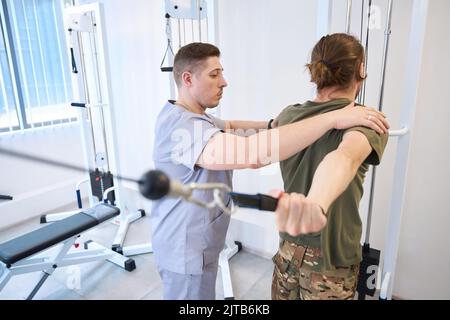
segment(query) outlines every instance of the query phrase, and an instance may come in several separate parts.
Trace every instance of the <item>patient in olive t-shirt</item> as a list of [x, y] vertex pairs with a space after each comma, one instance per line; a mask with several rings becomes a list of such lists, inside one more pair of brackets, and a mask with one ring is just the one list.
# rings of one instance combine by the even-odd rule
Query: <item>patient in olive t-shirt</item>
[[[305, 150], [284, 161], [280, 165], [284, 184], [285, 192], [290, 193], [294, 192], [307, 195], [311, 187], [315, 171], [326, 155], [337, 149], [342, 140], [345, 133], [352, 131], [358, 131], [366, 136], [373, 150], [371, 154], [359, 168], [356, 175], [347, 188], [335, 201], [330, 207], [327, 214], [328, 218], [327, 225], [321, 232], [293, 237], [285, 233], [280, 233], [281, 238], [290, 242], [309, 247], [320, 248], [323, 256], [324, 268], [329, 270], [333, 266], [348, 266], [359, 264], [361, 260], [361, 244], [362, 224], [358, 209], [363, 193], [363, 183], [369, 165], [379, 165], [388, 139], [388, 134], [381, 135], [370, 129], [362, 127], [356, 127], [346, 130], [331, 130]], [[317, 103], [309, 101], [301, 105], [293, 105], [286, 108], [278, 118], [280, 126], [292, 123], [324, 113], [343, 108], [351, 102], [346, 99], [339, 99], [323, 103]]]

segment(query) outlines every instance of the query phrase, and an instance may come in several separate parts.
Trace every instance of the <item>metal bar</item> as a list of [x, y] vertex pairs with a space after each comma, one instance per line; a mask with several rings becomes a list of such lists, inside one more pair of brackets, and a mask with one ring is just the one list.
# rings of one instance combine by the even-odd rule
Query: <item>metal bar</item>
[[191, 20], [191, 29], [192, 37], [191, 42], [195, 42], [194, 27], [194, 21], [193, 19], [189, 19]]
[[[83, 90], [85, 98], [87, 104], [91, 103], [87, 77], [85, 60], [85, 56], [82, 35], [79, 31], [75, 31], [77, 35], [79, 49], [80, 55], [80, 61], [82, 72], [81, 76], [82, 76], [84, 90]], [[90, 127], [91, 131], [91, 137], [93, 145], [94, 153], [95, 156], [97, 152], [97, 151], [95, 139], [95, 134], [93, 124], [93, 118], [92, 113], [90, 108], [88, 108], [89, 120]]]
[[75, 31], [77, 36], [78, 43], [80, 55], [80, 61], [82, 72], [83, 80], [84, 94], [85, 102], [88, 104], [92, 103], [91, 102], [90, 95], [89, 86], [88, 86], [86, 69], [85, 56], [83, 41], [81, 32], [77, 31]]
[[[174, 73], [170, 71], [169, 76], [169, 81], [170, 93], [171, 99], [175, 99], [176, 97], [176, 90], [175, 86]], [[167, 27], [166, 32], [168, 40], [169, 45], [172, 43], [173, 37], [172, 29], [171, 24], [171, 19], [167, 19]], [[173, 66], [174, 60], [173, 54], [170, 53], [172, 52], [168, 52], [168, 62], [170, 66]]]
[[[97, 27], [94, 21], [93, 15], [91, 12], [91, 21], [93, 25], [93, 32], [92, 36], [93, 44], [93, 51], [95, 65], [96, 77], [96, 83], [99, 103], [101, 104], [103, 103], [102, 86], [101, 88], [100, 78], [99, 61], [98, 56], [96, 36], [97, 32]], [[110, 171], [110, 162], [108, 148], [108, 144], [106, 131], [105, 118], [103, 107], [100, 108], [101, 119], [101, 123], [105, 152], [107, 167], [107, 171]]]
[[381, 79], [380, 94], [378, 106], [380, 111], [384, 110], [383, 109], [383, 104], [385, 89], [385, 83], [387, 63], [387, 59], [389, 51], [389, 47], [391, 31], [392, 16], [393, 4], [393, 0], [389, 0], [388, 5], [388, 11], [385, 32], [385, 36], [383, 56], [382, 65], [382, 74]]
[[197, 0], [197, 4], [198, 18], [199, 35], [199, 42], [202, 42], [202, 38], [201, 25], [201, 0]]
[[[366, 36], [365, 39], [365, 75], [367, 76], [369, 57], [369, 47], [370, 27], [371, 14], [372, 6], [372, 0], [369, 0], [368, 10], [367, 17]], [[361, 105], [365, 105], [366, 95], [367, 83], [365, 80], [362, 85], [362, 89], [358, 100]]]
[[[379, 102], [378, 106], [380, 111], [384, 108], [382, 107], [385, 89], [386, 71], [388, 52], [390, 39], [391, 29], [392, 16], [393, 0], [389, 0], [388, 6], [387, 23], [386, 21], [385, 38], [384, 49], [382, 65], [382, 73], [380, 89], [380, 95]], [[369, 195], [369, 202], [366, 233], [365, 243], [369, 243], [371, 226], [372, 217], [373, 213], [374, 195], [376, 176], [377, 171], [376, 167], [372, 167], [372, 171], [371, 184]]]
[[58, 264], [60, 268], [73, 265], [78, 265], [82, 264], [96, 261], [101, 260], [106, 260], [114, 256], [114, 252], [113, 252], [106, 248], [102, 249], [90, 249], [85, 252], [80, 252], [79, 256], [75, 256], [74, 254], [69, 253], [68, 256], [63, 258]]
[[389, 131], [389, 136], [392, 137], [396, 137], [403, 136], [407, 134], [408, 134], [409, 130], [407, 127], [404, 127], [404, 128], [397, 130], [393, 130]]
[[186, 26], [185, 19], [183, 19], [183, 45], [187, 44], [186, 43]]
[[[390, 207], [388, 235], [386, 241], [387, 245], [384, 256], [383, 268], [382, 285], [380, 295], [380, 299], [391, 299], [393, 290], [393, 282], [395, 278], [396, 264], [400, 239], [401, 221], [405, 206], [406, 187], [407, 183], [408, 163], [411, 148], [412, 134], [411, 132], [399, 138], [397, 149], [397, 157], [395, 165], [395, 172], [393, 180], [393, 189]], [[409, 47], [407, 51], [407, 66], [406, 83], [400, 117], [402, 126], [412, 129], [415, 121], [415, 111], [417, 107], [420, 77], [428, 16], [428, 12], [429, 0], [414, 0], [412, 15]]]
[[206, 42], [209, 43], [209, 22], [208, 20], [209, 16], [207, 16], [205, 20], [206, 24]]
[[64, 257], [67, 254], [71, 247], [75, 242], [78, 237], [79, 236], [75, 236], [70, 239], [67, 239], [64, 243], [60, 251], [51, 259], [52, 267], [42, 271], [44, 274], [28, 297], [27, 300], [32, 300], [38, 291], [42, 286], [51, 274], [52, 275], [55, 270], [59, 265], [58, 264]]
[[346, 33], [350, 33], [351, 26], [351, 22], [352, 4], [352, 0], [347, 0], [347, 5], [346, 22]]
[[0, 264], [0, 292], [12, 277], [13, 275], [10, 269], [6, 268], [5, 263], [4, 265], [1, 261]]
[[361, 0], [361, 11], [360, 28], [360, 40], [362, 43], [363, 39], [364, 22], [365, 10], [364, 12], [365, 6], [365, 0]]
[[29, 295], [26, 299], [27, 300], [32, 300], [44, 283], [48, 278], [51, 275], [45, 271], [43, 271], [43, 275], [37, 284]]
[[14, 268], [19, 267], [29, 266], [31, 265], [45, 263], [50, 258], [47, 256], [43, 257], [31, 258], [24, 259], [17, 262], [13, 264], [13, 266]]
[[370, 242], [371, 223], [372, 221], [373, 211], [374, 193], [376, 177], [376, 167], [372, 165], [372, 172], [370, 188], [369, 194], [369, 198], [368, 213], [366, 223], [366, 225], [365, 244], [369, 244]]
[[181, 23], [179, 18], [177, 19], [178, 27], [178, 47], [180, 48], [182, 47], [181, 42]]

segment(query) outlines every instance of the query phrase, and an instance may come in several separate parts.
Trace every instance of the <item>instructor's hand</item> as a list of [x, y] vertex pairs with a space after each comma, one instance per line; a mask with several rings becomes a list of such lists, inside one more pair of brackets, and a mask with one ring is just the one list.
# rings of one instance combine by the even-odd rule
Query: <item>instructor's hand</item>
[[327, 222], [327, 218], [324, 214], [321, 207], [317, 204], [306, 198], [304, 195], [295, 193], [287, 194], [280, 191], [271, 191], [268, 195], [279, 199], [277, 209], [275, 213], [275, 219], [278, 231], [281, 232], [285, 232], [294, 237], [303, 234], [315, 233], [324, 228]]
[[356, 106], [353, 103], [348, 106], [342, 109], [330, 112], [330, 116], [333, 116], [334, 128], [340, 130], [358, 126], [364, 126], [370, 128], [374, 130], [380, 134], [388, 133], [390, 126], [384, 114], [373, 108], [364, 107]]

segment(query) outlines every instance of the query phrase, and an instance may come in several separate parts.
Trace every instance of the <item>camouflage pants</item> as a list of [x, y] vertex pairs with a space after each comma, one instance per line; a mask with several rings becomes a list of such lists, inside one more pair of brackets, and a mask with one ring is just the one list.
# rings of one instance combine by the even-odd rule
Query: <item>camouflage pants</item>
[[273, 259], [275, 265], [272, 282], [272, 300], [352, 300], [355, 295], [359, 271], [359, 264], [348, 267], [338, 267], [329, 271], [322, 271], [323, 259], [320, 249], [314, 248], [303, 247], [287, 241], [282, 241], [279, 250]]

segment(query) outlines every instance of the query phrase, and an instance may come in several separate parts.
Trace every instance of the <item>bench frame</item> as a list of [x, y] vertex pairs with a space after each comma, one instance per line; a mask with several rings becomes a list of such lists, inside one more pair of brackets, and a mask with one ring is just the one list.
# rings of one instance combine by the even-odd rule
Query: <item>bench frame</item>
[[107, 260], [121, 267], [130, 272], [135, 269], [135, 265], [134, 260], [125, 257], [115, 252], [92, 241], [85, 242], [83, 247], [76, 248], [75, 244], [79, 234], [66, 240], [59, 244], [59, 250], [52, 253], [47, 253], [50, 247], [38, 253], [17, 262], [11, 265], [7, 265], [0, 261], [0, 292], [13, 276], [40, 271], [42, 272], [42, 276], [29, 295], [26, 300], [31, 300], [42, 286], [49, 276], [58, 268], [64, 267], [102, 260]]

